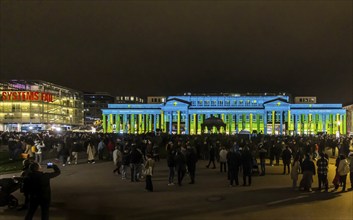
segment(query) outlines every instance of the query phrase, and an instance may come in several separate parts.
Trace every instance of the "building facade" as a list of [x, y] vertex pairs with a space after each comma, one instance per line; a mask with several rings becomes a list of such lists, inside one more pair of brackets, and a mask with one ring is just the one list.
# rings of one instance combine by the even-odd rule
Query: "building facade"
[[9, 81], [0, 81], [0, 131], [26, 131], [34, 129], [37, 130], [50, 130], [54, 128], [61, 129], [70, 129], [71, 126], [83, 125], [83, 94], [78, 91], [44, 81], [34, 80], [9, 80]]
[[101, 120], [102, 112], [101, 108], [102, 109], [107, 108], [109, 103], [114, 103], [115, 101], [115, 97], [105, 92], [93, 92], [95, 93], [89, 92], [85, 92], [84, 95], [84, 125], [91, 126], [93, 126], [96, 122]]
[[304, 97], [295, 97], [294, 99], [294, 103], [297, 104], [304, 104], [308, 103], [311, 104], [316, 104], [316, 97], [312, 97], [306, 96]]
[[154, 104], [158, 103], [156, 104], [164, 103], [166, 101], [166, 97], [164, 96], [148, 96], [147, 99], [147, 104]]
[[351, 134], [352, 136], [353, 134], [353, 104], [346, 106], [343, 108], [346, 109], [347, 113], [346, 112], [347, 116], [346, 116], [347, 118], [347, 133]]
[[124, 104], [128, 104], [126, 103], [132, 104], [145, 103], [145, 100], [143, 98], [135, 96], [116, 96], [116, 100], [115, 103]]
[[[221, 95], [197, 95], [169, 96], [165, 103], [155, 104], [109, 104], [107, 109], [103, 109], [103, 131], [109, 133], [129, 133], [138, 134], [160, 130], [166, 133], [173, 134], [192, 134], [213, 133], [219, 132], [229, 134], [235, 134], [245, 130], [252, 132], [267, 134], [285, 134], [289, 135], [300, 134], [316, 134], [320, 132], [324, 132], [330, 134], [346, 134], [346, 110], [342, 108], [342, 104], [293, 104], [289, 102], [289, 96], [283, 95], [243, 95], [223, 94]], [[202, 121], [213, 116], [214, 116], [222, 119], [226, 126], [218, 131], [214, 127], [211, 131], [201, 129]]]

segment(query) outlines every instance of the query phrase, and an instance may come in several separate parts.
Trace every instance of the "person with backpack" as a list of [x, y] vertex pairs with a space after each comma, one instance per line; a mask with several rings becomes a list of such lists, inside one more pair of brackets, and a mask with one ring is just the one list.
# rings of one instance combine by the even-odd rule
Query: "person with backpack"
[[340, 175], [340, 179], [342, 186], [342, 192], [345, 192], [346, 190], [346, 183], [347, 175], [350, 171], [349, 164], [345, 156], [346, 155], [340, 155], [340, 160], [338, 168], [338, 174]]

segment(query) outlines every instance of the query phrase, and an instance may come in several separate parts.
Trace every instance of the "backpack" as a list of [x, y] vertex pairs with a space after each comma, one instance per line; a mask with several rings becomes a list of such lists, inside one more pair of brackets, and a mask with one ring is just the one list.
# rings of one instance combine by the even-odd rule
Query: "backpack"
[[37, 147], [33, 145], [31, 148], [31, 152], [34, 153], [36, 153], [38, 151]]

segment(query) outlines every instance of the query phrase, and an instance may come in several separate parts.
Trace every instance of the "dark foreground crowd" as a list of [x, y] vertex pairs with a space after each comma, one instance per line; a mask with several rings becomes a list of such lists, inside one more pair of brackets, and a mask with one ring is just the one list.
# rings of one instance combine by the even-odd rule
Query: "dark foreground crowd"
[[[21, 209], [29, 208], [25, 219], [31, 219], [37, 206], [42, 205], [42, 217], [47, 215], [43, 210], [47, 210], [44, 203], [49, 204], [50, 196], [50, 188], [49, 179], [60, 174], [59, 168], [54, 164], [54, 173], [43, 173], [38, 170], [43, 159], [55, 157], [62, 166], [78, 163], [78, 158], [87, 157], [87, 162], [93, 164], [98, 160], [112, 160], [115, 166], [114, 173], [120, 174], [122, 179], [128, 179], [132, 182], [137, 182], [144, 178], [146, 182], [146, 191], [153, 191], [152, 177], [155, 163], [159, 161], [161, 157], [166, 158], [169, 171], [168, 180], [168, 185], [173, 186], [175, 183], [182, 187], [184, 175], [188, 174], [190, 180], [189, 184], [195, 184], [196, 163], [200, 160], [209, 160], [207, 168], [216, 169], [219, 163], [220, 172], [226, 172], [230, 186], [237, 186], [240, 182], [237, 176], [242, 175], [242, 184], [249, 187], [252, 183], [252, 176], [255, 171], [261, 176], [266, 176], [266, 160], [269, 160], [269, 166], [278, 166], [282, 159], [283, 167], [283, 174], [290, 174], [294, 189], [312, 190], [313, 175], [318, 175], [318, 189], [328, 191], [329, 183], [327, 176], [328, 170], [328, 155], [324, 153], [330, 149], [334, 158], [337, 154], [336, 165], [336, 173], [333, 183], [335, 192], [342, 185], [342, 191], [346, 191], [348, 173], [350, 177], [351, 189], [353, 182], [353, 153], [349, 153], [352, 138], [344, 136], [338, 138], [326, 135], [316, 136], [281, 136], [259, 135], [172, 135], [161, 134], [157, 136], [153, 133], [140, 135], [103, 134], [71, 133], [40, 133], [36, 134], [24, 133], [6, 133], [0, 134], [1, 145], [8, 145], [9, 159], [14, 160], [21, 158], [25, 158], [23, 177], [31, 187], [23, 188], [27, 200]], [[37, 200], [31, 201], [33, 190], [43, 194], [38, 197], [49, 194], [49, 199], [44, 202]], [[303, 174], [298, 187], [297, 183], [299, 174]], [[46, 190], [40, 190], [32, 185], [42, 186]]]

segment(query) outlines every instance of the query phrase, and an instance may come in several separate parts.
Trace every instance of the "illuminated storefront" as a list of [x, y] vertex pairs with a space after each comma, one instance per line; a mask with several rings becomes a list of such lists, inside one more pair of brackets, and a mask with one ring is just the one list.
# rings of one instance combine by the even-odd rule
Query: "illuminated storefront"
[[50, 130], [54, 128], [59, 129], [69, 129], [73, 126], [83, 125], [83, 95], [81, 92], [47, 82], [43, 81], [33, 80], [28, 81], [22, 80], [12, 80], [8, 81], [0, 81], [0, 131], [18, 131], [41, 130]]
[[[289, 102], [289, 96], [283, 95], [252, 95], [224, 94], [222, 95], [199, 95], [171, 96], [167, 98], [166, 102], [159, 104], [109, 104], [107, 109], [103, 109], [103, 131], [109, 133], [133, 133], [137, 134], [149, 132], [154, 132], [158, 130], [171, 134], [184, 134], [219, 133], [233, 134], [238, 133], [243, 130], [260, 133], [269, 134], [285, 134], [289, 135], [300, 134], [316, 134], [322, 132], [329, 134], [346, 134], [346, 110], [342, 108], [342, 104], [293, 104]], [[209, 131], [200, 129], [203, 121], [212, 116], [221, 118], [226, 125], [226, 128], [222, 128], [218, 131], [214, 128]]]

